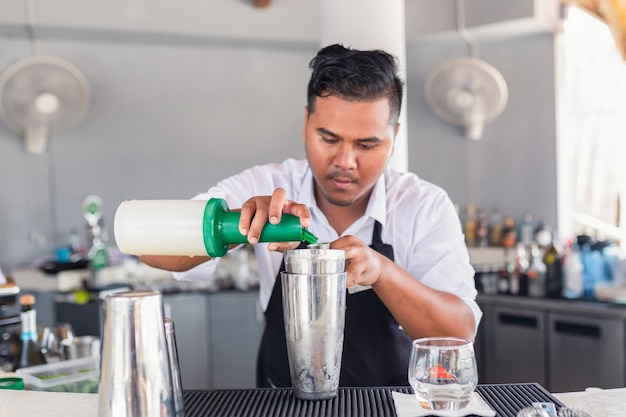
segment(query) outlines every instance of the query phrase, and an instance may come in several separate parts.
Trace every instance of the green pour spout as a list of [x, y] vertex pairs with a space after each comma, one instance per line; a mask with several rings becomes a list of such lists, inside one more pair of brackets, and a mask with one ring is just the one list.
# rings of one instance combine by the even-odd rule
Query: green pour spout
[[[204, 244], [208, 255], [213, 258], [224, 256], [227, 252], [230, 244], [243, 244], [248, 242], [247, 237], [241, 234], [238, 228], [241, 212], [229, 211], [226, 200], [218, 198], [211, 198], [206, 205], [203, 220], [203, 230]], [[266, 223], [260, 235], [259, 242], [276, 242], [305, 241], [311, 244], [316, 243], [318, 238], [301, 225], [298, 217], [288, 214], [283, 214], [281, 220], [278, 224]]]

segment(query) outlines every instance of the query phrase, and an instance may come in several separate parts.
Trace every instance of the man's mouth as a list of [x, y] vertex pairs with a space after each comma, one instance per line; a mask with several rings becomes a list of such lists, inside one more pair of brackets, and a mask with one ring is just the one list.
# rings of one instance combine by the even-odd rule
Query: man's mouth
[[331, 175], [328, 177], [335, 187], [342, 189], [346, 188], [353, 184], [357, 183], [356, 179], [349, 177], [345, 176]]

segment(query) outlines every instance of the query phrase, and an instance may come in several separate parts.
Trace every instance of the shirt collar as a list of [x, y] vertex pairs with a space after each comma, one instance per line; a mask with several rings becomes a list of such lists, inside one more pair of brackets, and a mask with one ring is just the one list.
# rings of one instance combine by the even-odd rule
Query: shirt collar
[[[386, 191], [385, 172], [383, 172], [375, 184], [366, 209], [364, 217], [366, 218], [370, 217], [379, 222], [384, 228], [386, 221]], [[310, 168], [307, 168], [305, 175], [302, 182], [302, 186], [299, 194], [296, 199], [297, 202], [307, 205], [310, 210], [318, 209], [314, 194], [314, 179]]]

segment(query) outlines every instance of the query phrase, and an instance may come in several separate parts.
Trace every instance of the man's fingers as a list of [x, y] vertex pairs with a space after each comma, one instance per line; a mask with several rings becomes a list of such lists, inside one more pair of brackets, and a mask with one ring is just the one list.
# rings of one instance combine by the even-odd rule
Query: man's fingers
[[242, 204], [239, 225], [239, 230], [242, 235], [247, 236], [248, 243], [253, 244], [258, 242], [262, 231], [266, 223], [277, 224], [281, 221], [282, 213], [288, 213], [300, 218], [300, 222], [303, 227], [309, 227], [311, 222], [311, 213], [305, 205], [299, 204], [287, 199], [287, 194], [285, 190], [281, 188], [277, 188], [273, 192], [271, 196], [260, 196], [251, 198]]
[[268, 219], [268, 209], [264, 206], [258, 205], [251, 223], [249, 232], [248, 233], [248, 241], [251, 245], [257, 243], [261, 234], [262, 230], [266, 223]]
[[283, 253], [289, 250], [295, 249], [299, 246], [300, 242], [271, 242], [268, 246], [268, 250], [271, 251], [283, 252]]
[[286, 192], [283, 188], [278, 188], [273, 191], [269, 206], [269, 210], [268, 214], [270, 223], [275, 224], [279, 223], [281, 219], [284, 205], [285, 207], [286, 200]]
[[254, 217], [256, 210], [256, 202], [252, 199], [245, 202], [242, 206], [240, 211], [239, 230], [242, 235], [247, 236], [249, 232], [250, 225], [253, 217]]
[[300, 219], [300, 222], [303, 227], [309, 227], [311, 222], [311, 214], [309, 210], [305, 205], [299, 204], [295, 205], [294, 203], [295, 206], [293, 210], [292, 214], [296, 216]]

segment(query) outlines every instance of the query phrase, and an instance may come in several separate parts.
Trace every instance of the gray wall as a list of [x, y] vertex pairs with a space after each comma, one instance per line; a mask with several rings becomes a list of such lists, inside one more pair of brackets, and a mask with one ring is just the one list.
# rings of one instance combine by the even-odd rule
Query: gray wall
[[447, 189], [451, 197], [462, 206], [471, 201], [488, 210], [497, 205], [505, 212], [519, 218], [529, 211], [536, 220], [541, 219], [556, 227], [556, 170], [555, 89], [553, 51], [554, 36], [549, 33], [530, 33], [525, 35], [481, 44], [479, 57], [496, 67], [508, 83], [509, 101], [503, 113], [495, 120], [485, 126], [482, 138], [477, 141], [464, 139], [462, 128], [442, 121], [429, 108], [422, 93], [424, 82], [430, 70], [439, 63], [455, 57], [467, 55], [467, 46], [460, 42], [448, 42], [433, 40], [408, 44], [408, 98], [410, 150], [409, 167], [421, 176]]
[[[6, 270], [52, 251], [55, 246], [65, 244], [70, 228], [84, 230], [81, 203], [88, 194], [98, 194], [104, 201], [104, 219], [110, 235], [116, 206], [125, 199], [188, 198], [224, 177], [256, 164], [304, 156], [301, 135], [309, 61], [319, 47], [318, 3], [306, 0], [275, 0], [270, 8], [257, 11], [247, 1], [213, 0], [200, 5], [196, 2], [113, 1], [98, 5], [99, 9], [79, 0], [35, 1], [35, 13], [42, 54], [60, 57], [76, 65], [89, 81], [93, 99], [85, 120], [73, 130], [50, 140], [43, 156], [26, 155], [21, 138], [0, 123], [0, 267]], [[481, 40], [480, 57], [500, 69], [509, 84], [509, 105], [499, 119], [486, 126], [482, 140], [471, 142], [464, 138], [462, 130], [437, 118], [423, 99], [423, 83], [429, 71], [442, 60], [467, 54], [467, 46], [450, 33], [424, 37], [421, 28], [426, 7], [446, 17], [452, 2], [407, 1], [407, 61], [409, 169], [445, 188], [460, 206], [472, 201], [482, 208], [500, 205], [505, 212], [519, 218], [525, 211], [556, 225], [556, 197], [553, 35], [548, 30], [524, 29], [513, 36], [497, 30]], [[0, 6], [0, 70], [32, 54], [25, 26], [24, 5], [16, 1]]]

